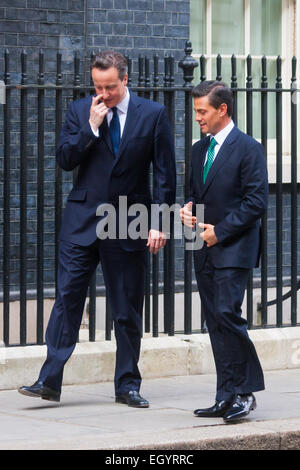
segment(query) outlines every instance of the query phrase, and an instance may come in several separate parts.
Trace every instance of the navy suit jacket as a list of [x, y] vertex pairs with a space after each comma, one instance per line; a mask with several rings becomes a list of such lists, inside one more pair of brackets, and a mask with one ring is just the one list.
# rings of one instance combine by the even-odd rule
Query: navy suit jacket
[[[173, 205], [175, 198], [176, 172], [173, 139], [165, 107], [158, 103], [139, 97], [131, 91], [126, 121], [117, 157], [114, 156], [106, 117], [99, 129], [99, 138], [94, 135], [89, 124], [89, 116], [92, 97], [90, 96], [70, 103], [66, 115], [66, 119], [61, 132], [56, 155], [58, 165], [68, 172], [78, 166], [78, 177], [68, 198], [63, 217], [60, 238], [85, 247], [96, 240], [96, 226], [100, 219], [96, 215], [97, 207], [102, 203], [111, 203], [118, 209], [119, 196], [128, 196], [128, 205], [135, 203], [141, 203], [149, 207], [152, 202], [159, 204], [165, 203]], [[147, 240], [142, 239], [132, 240], [121, 240], [122, 248], [129, 250], [139, 250], [145, 248]], [[153, 167], [153, 199], [151, 195], [149, 183], [149, 168], [152, 161]]]
[[206, 137], [193, 145], [192, 153], [191, 191], [189, 200], [197, 204], [204, 204], [204, 221], [215, 226], [214, 230], [218, 240], [217, 244], [208, 248], [205, 242], [202, 249], [195, 251], [194, 257], [195, 265], [195, 270], [201, 270], [207, 255], [209, 255], [213, 265], [217, 268], [233, 267], [244, 268], [252, 268], [258, 265], [260, 250], [260, 218], [267, 207], [268, 195], [268, 183], [266, 161], [262, 145], [252, 138], [234, 127], [225, 140], [218, 153], [208, 174], [205, 184], [203, 182], [203, 168], [210, 137]]

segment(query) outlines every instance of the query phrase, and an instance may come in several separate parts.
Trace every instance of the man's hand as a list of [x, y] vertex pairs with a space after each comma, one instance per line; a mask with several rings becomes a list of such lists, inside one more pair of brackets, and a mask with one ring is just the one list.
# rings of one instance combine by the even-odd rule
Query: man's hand
[[192, 215], [192, 208], [193, 202], [188, 202], [184, 207], [180, 209], [180, 217], [183, 224], [190, 228], [193, 228], [196, 223], [196, 217]]
[[153, 254], [157, 254], [160, 249], [166, 245], [166, 236], [163, 232], [157, 231], [159, 230], [150, 229], [149, 233], [147, 246], [149, 246], [149, 252]]
[[215, 234], [214, 230], [214, 226], [210, 224], [200, 223], [197, 225], [201, 228], [204, 228], [204, 232], [201, 232], [200, 235], [207, 244], [207, 247], [210, 247], [218, 243], [218, 240]]
[[96, 97], [92, 97], [92, 102], [90, 110], [90, 117], [89, 122], [91, 127], [94, 132], [98, 132], [97, 131], [99, 127], [102, 123], [108, 111], [108, 109], [103, 102], [98, 101], [102, 99], [102, 95], [97, 95]]

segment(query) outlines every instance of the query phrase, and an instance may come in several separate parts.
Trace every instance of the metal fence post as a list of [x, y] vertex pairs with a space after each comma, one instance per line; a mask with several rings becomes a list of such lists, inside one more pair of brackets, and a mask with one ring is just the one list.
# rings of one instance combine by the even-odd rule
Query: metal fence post
[[[184, 196], [186, 201], [188, 197], [190, 188], [191, 164], [192, 131], [192, 104], [191, 91], [193, 86], [192, 81], [194, 77], [194, 70], [198, 65], [197, 61], [191, 56], [192, 52], [191, 42], [187, 40], [185, 50], [185, 56], [179, 63], [179, 67], [183, 69], [185, 94], [185, 179]], [[184, 330], [185, 334], [190, 334], [192, 330], [192, 251], [186, 249], [186, 240], [185, 240], [184, 263]]]

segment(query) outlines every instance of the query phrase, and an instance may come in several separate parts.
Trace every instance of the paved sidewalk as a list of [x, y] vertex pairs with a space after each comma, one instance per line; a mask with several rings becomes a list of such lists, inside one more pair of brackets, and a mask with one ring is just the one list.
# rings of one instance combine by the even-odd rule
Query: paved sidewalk
[[113, 383], [64, 386], [60, 404], [20, 395], [16, 390], [0, 391], [1, 408], [0, 413], [0, 449], [146, 449], [164, 449], [183, 450], [206, 449], [300, 449], [300, 369], [265, 372], [266, 391], [256, 393], [258, 407], [248, 418], [238, 424], [225, 424], [221, 418], [195, 418], [192, 413], [195, 408], [209, 406], [213, 403], [215, 390], [215, 375], [184, 376], [155, 379], [144, 379], [141, 394], [151, 402], [150, 409], [136, 409], [120, 404], [114, 404]]

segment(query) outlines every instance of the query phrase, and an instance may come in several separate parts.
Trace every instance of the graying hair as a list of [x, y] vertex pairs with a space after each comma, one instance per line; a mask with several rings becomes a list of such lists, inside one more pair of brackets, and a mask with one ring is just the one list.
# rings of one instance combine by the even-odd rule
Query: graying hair
[[101, 51], [95, 56], [91, 59], [90, 69], [96, 68], [102, 70], [106, 70], [111, 67], [115, 67], [118, 71], [118, 73], [120, 80], [123, 80], [128, 71], [127, 61], [125, 57], [121, 53], [108, 50], [110, 51]]

